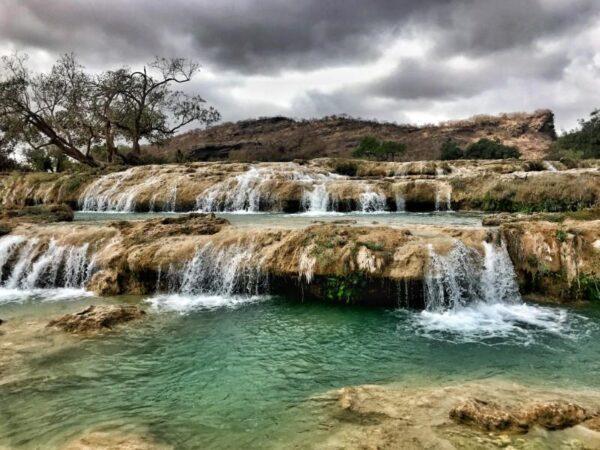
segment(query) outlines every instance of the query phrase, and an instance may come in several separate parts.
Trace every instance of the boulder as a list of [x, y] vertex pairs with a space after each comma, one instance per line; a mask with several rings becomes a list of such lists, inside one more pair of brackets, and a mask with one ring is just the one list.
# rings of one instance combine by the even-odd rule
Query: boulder
[[570, 403], [548, 402], [545, 402], [532, 405], [523, 409], [520, 413], [522, 420], [528, 424], [537, 424], [549, 430], [555, 430], [567, 428], [578, 424], [590, 418], [590, 416], [584, 408], [576, 404]]
[[141, 308], [131, 305], [92, 305], [77, 313], [68, 314], [49, 322], [47, 326], [57, 328], [69, 333], [83, 333], [99, 331], [106, 329], [112, 329], [114, 326], [134, 320], [141, 319], [146, 314]]
[[510, 430], [521, 431], [526, 431], [527, 427], [520, 423], [516, 416], [500, 406], [494, 403], [476, 399], [470, 399], [462, 403], [451, 409], [449, 415], [451, 419], [458, 423], [477, 427], [487, 431], [503, 431]]
[[470, 399], [451, 409], [449, 415], [451, 419], [458, 423], [477, 427], [486, 431], [503, 431], [526, 432], [533, 426], [537, 425], [549, 430], [558, 430], [574, 426], [591, 418], [590, 414], [582, 407], [574, 403], [558, 402], [542, 402], [516, 408], [504, 407], [494, 403], [476, 399]]

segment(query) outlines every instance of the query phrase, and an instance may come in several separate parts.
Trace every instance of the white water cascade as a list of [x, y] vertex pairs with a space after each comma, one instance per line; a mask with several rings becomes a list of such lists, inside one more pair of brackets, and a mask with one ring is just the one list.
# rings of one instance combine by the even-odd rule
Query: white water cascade
[[446, 183], [441, 183], [436, 186], [435, 201], [435, 211], [439, 211], [443, 208], [447, 211], [452, 211], [451, 202], [452, 187]]
[[522, 301], [518, 289], [515, 272], [504, 244], [483, 243], [484, 255], [457, 242], [453, 249], [445, 255], [439, 255], [430, 248], [430, 260], [429, 269], [424, 284], [425, 309], [418, 314], [415, 324], [417, 332], [438, 340], [466, 342], [486, 342], [490, 345], [497, 345], [499, 337], [503, 343], [508, 337], [514, 344], [529, 345], [537, 340], [538, 336], [546, 334], [568, 336], [570, 332], [569, 315], [566, 310], [527, 304]]
[[91, 266], [88, 254], [88, 243], [81, 246], [66, 246], [57, 244], [54, 240], [45, 245], [35, 238], [26, 239], [25, 237], [11, 235], [0, 238], [0, 287], [10, 289], [28, 289], [61, 287], [72, 288], [82, 288], [91, 274]]
[[197, 250], [195, 256], [180, 268], [170, 264], [166, 273], [159, 267], [156, 288], [157, 294], [148, 300], [153, 308], [185, 312], [199, 308], [202, 309], [229, 306], [236, 306], [266, 298], [258, 295], [266, 291], [268, 279], [260, 268], [260, 264], [256, 264], [254, 251], [250, 248], [245, 248], [235, 245], [223, 248], [216, 248], [210, 242]]
[[550, 161], [544, 161], [544, 165], [548, 171], [555, 172], [559, 171], [558, 170]]
[[362, 212], [366, 213], [375, 212], [384, 212], [386, 208], [386, 198], [384, 194], [380, 192], [375, 192], [369, 187], [365, 192], [361, 193], [359, 199], [359, 204]]
[[210, 294], [229, 295], [238, 294], [255, 295], [263, 291], [266, 284], [266, 278], [260, 269], [260, 264], [256, 264], [255, 255], [252, 249], [234, 245], [223, 248], [217, 248], [209, 243], [197, 250], [193, 258], [182, 267], [178, 268], [171, 265], [166, 274], [166, 279], [157, 281], [158, 290], [166, 284], [168, 292], [189, 295]]
[[324, 213], [330, 210], [331, 205], [332, 205], [329, 193], [325, 184], [318, 184], [313, 186], [312, 190], [303, 190], [302, 205], [304, 210], [309, 213]]
[[497, 245], [487, 242], [483, 242], [484, 254], [483, 259], [477, 250], [468, 247], [458, 240], [452, 249], [445, 255], [439, 255], [430, 246], [429, 250], [430, 256], [429, 268], [425, 278], [425, 308], [429, 311], [439, 311], [456, 309], [477, 303], [514, 303], [520, 301], [520, 296], [512, 263], [504, 245]]

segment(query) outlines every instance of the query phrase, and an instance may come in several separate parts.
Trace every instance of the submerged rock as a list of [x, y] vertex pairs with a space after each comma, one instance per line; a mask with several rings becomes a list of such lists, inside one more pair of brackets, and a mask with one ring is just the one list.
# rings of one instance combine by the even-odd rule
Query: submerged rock
[[93, 449], [97, 450], [106, 449], [104, 450], [114, 449], [137, 450], [165, 450], [172, 449], [172, 446], [159, 442], [150, 437], [134, 434], [128, 434], [117, 432], [93, 431], [71, 441], [62, 448], [65, 450], [89, 450]]
[[520, 416], [524, 422], [531, 425], [536, 424], [541, 426], [549, 430], [555, 430], [567, 428], [578, 424], [590, 418], [590, 414], [582, 407], [573, 403], [544, 402], [531, 405], [520, 412]]
[[450, 418], [459, 423], [463, 424], [476, 426], [487, 431], [494, 431], [517, 430], [526, 431], [527, 427], [519, 422], [515, 416], [498, 405], [497, 404], [477, 399], [471, 399], [462, 403], [451, 409], [449, 414]]
[[494, 403], [476, 399], [470, 399], [450, 409], [449, 417], [457, 423], [478, 427], [486, 431], [504, 431], [527, 432], [530, 427], [537, 425], [549, 430], [558, 430], [571, 427], [585, 421], [591, 417], [585, 409], [577, 404], [560, 402], [547, 402], [537, 403], [516, 409], [507, 408]]
[[70, 333], [82, 333], [98, 331], [105, 329], [111, 329], [117, 325], [142, 318], [147, 314], [143, 310], [136, 306], [130, 305], [92, 305], [87, 308], [77, 313], [65, 315], [48, 323], [47, 327], [54, 327]]

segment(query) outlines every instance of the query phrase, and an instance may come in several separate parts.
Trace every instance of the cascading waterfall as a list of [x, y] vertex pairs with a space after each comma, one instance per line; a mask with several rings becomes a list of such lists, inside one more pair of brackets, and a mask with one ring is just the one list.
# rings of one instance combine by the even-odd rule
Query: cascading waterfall
[[296, 164], [292, 164], [278, 169], [250, 167], [247, 171], [230, 179], [225, 180], [209, 188], [196, 198], [196, 209], [202, 212], [241, 212], [254, 213], [271, 206], [277, 202], [274, 192], [279, 183], [288, 183], [297, 184], [303, 189], [302, 205], [305, 211], [320, 212], [329, 210], [333, 205], [329, 196], [328, 185], [330, 181], [345, 178], [342, 176], [330, 173], [309, 173]]
[[399, 193], [397, 193], [395, 197], [396, 209], [397, 212], [405, 212], [406, 210], [406, 204], [405, 199], [403, 195]]
[[446, 183], [441, 183], [437, 185], [435, 195], [435, 211], [441, 211], [443, 207], [447, 211], [452, 211], [451, 200], [452, 189], [450, 185]]
[[424, 282], [425, 306], [426, 310], [433, 311], [453, 310], [479, 302], [490, 303], [513, 303], [518, 301], [520, 297], [513, 267], [504, 244], [498, 245], [487, 242], [483, 242], [484, 254], [483, 259], [477, 250], [469, 247], [457, 240], [452, 249], [445, 255], [439, 255], [429, 246], [429, 267]]
[[197, 250], [193, 258], [182, 266], [170, 264], [166, 273], [162, 268], [158, 268], [158, 275], [156, 285], [157, 294], [147, 301], [155, 308], [184, 312], [199, 308], [208, 308], [237, 305], [255, 301], [262, 298], [259, 294], [266, 292], [267, 282], [267, 275], [261, 271], [260, 264], [255, 261], [255, 253], [251, 247], [243, 247], [236, 245], [220, 248], [208, 243]]
[[559, 171], [558, 170], [550, 161], [544, 161], [544, 165], [548, 171], [555, 172]]
[[380, 192], [375, 192], [369, 187], [366, 191], [360, 194], [359, 200], [359, 204], [362, 212], [368, 213], [369, 212], [381, 212], [385, 211], [386, 207], [386, 198], [384, 194]]
[[304, 190], [302, 200], [303, 209], [307, 212], [314, 213], [323, 213], [329, 210], [331, 203], [329, 193], [325, 184], [317, 184], [310, 190]]
[[52, 239], [46, 246], [37, 239], [11, 235], [0, 238], [0, 287], [12, 289], [26, 289], [65, 287], [70, 288], [82, 288], [91, 274], [92, 266], [88, 257], [88, 243], [81, 246], [68, 246], [60, 245]]
[[256, 264], [253, 248], [245, 248], [235, 245], [222, 248], [218, 248], [209, 243], [197, 250], [195, 256], [181, 268], [170, 265], [166, 275], [166, 280], [158, 280], [157, 285], [160, 289], [165, 283], [169, 292], [189, 295], [210, 294], [229, 295], [238, 294], [255, 295], [260, 293], [266, 286], [266, 277], [260, 269], [260, 264]]
[[[171, 187], [170, 191], [169, 196], [165, 204], [164, 210], [167, 212], [176, 212], [177, 196], [178, 187], [176, 183]], [[154, 203], [155, 199], [153, 196], [153, 201], [152, 206], [154, 206]]]
[[261, 197], [263, 196], [262, 187], [265, 182], [271, 180], [273, 176], [273, 171], [269, 171], [252, 167], [249, 170], [237, 176], [232, 180], [226, 180], [208, 189], [199, 196], [196, 201], [197, 210], [204, 212], [217, 212], [221, 211], [238, 212], [258, 212], [260, 208]]
[[457, 242], [453, 249], [445, 255], [439, 255], [430, 248], [430, 258], [429, 269], [423, 286], [424, 290], [425, 310], [420, 312], [415, 323], [416, 331], [437, 339], [466, 342], [488, 340], [489, 345], [495, 345], [500, 337], [505, 340], [508, 336], [514, 342], [519, 342], [528, 345], [536, 341], [539, 335], [550, 333], [554, 336], [564, 333], [568, 334], [570, 326], [567, 313], [563, 310], [527, 304], [521, 300], [513, 266], [504, 243], [483, 242], [484, 255], [480, 255], [477, 251]]

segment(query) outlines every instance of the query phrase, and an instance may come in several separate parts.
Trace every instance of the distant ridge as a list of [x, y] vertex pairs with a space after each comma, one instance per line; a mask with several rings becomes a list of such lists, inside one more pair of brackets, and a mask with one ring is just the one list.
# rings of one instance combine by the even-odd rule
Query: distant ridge
[[407, 151], [402, 160], [426, 160], [439, 158], [440, 148], [445, 140], [454, 138], [461, 146], [483, 138], [496, 139], [505, 144], [517, 146], [525, 159], [538, 159], [546, 155], [552, 142], [556, 138], [553, 113], [549, 110], [538, 110], [531, 113], [511, 113], [496, 115], [479, 115], [463, 120], [448, 121], [435, 125], [416, 126], [377, 122], [343, 116], [330, 116], [319, 119], [297, 120], [280, 116], [224, 123], [206, 130], [195, 130], [175, 136], [162, 146], [145, 146], [144, 153], [154, 159], [165, 162], [230, 160], [235, 161], [289, 161], [295, 159], [307, 159], [319, 157], [349, 157], [361, 138], [370, 134], [381, 139], [401, 141], [407, 145]]

